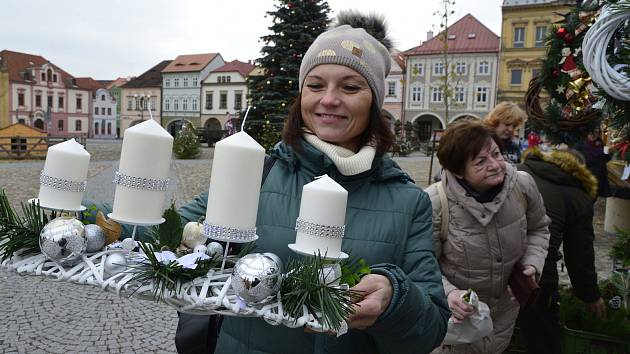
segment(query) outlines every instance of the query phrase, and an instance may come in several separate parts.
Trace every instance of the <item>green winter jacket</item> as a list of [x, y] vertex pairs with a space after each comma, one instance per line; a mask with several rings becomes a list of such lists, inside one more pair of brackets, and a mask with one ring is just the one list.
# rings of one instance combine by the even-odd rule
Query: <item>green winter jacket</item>
[[[286, 261], [290, 257], [298, 257], [286, 246], [295, 241], [295, 222], [299, 212], [302, 187], [318, 176], [327, 174], [348, 191], [346, 219], [346, 231], [342, 246], [343, 252], [366, 260], [374, 273], [385, 275], [390, 279], [394, 292], [390, 305], [373, 326], [365, 330], [352, 330], [338, 338], [330, 335], [305, 333], [302, 328], [293, 329], [283, 326], [272, 326], [261, 319], [225, 317], [215, 353], [281, 354], [312, 353], [382, 353], [428, 353], [440, 344], [445, 334], [450, 313], [442, 285], [440, 271], [434, 254], [431, 216], [432, 210], [429, 198], [389, 157], [375, 158], [371, 170], [352, 176], [342, 176], [331, 160], [320, 151], [302, 140], [304, 151], [300, 153], [281, 143], [272, 153], [276, 160], [261, 190], [257, 221], [258, 238], [254, 252], [273, 252]], [[207, 197], [206, 193], [199, 196], [191, 203], [181, 208], [180, 212], [185, 220], [197, 220], [199, 216], [205, 215]]]

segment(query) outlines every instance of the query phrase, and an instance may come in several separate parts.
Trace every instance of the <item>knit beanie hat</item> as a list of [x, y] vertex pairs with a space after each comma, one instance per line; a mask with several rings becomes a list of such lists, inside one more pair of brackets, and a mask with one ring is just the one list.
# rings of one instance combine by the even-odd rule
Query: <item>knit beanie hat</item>
[[336, 64], [346, 66], [354, 70], [364, 77], [369, 85], [379, 109], [382, 109], [385, 93], [385, 78], [389, 73], [391, 66], [389, 51], [385, 46], [362, 28], [354, 28], [349, 25], [341, 25], [319, 35], [309, 48], [304, 56], [300, 67], [299, 80], [299, 86], [301, 92], [306, 75], [316, 66], [326, 64]]

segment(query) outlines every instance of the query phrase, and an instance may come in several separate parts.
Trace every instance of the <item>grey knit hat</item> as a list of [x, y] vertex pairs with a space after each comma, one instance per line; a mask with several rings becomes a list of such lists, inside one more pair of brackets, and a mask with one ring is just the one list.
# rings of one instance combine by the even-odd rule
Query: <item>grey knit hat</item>
[[304, 56], [300, 67], [299, 80], [299, 86], [301, 92], [306, 75], [315, 67], [324, 64], [336, 64], [346, 66], [361, 74], [367, 81], [373, 93], [374, 99], [380, 109], [382, 108], [385, 94], [385, 78], [389, 73], [391, 67], [390, 56], [388, 49], [362, 28], [353, 28], [348, 25], [342, 25], [320, 34], [311, 45]]

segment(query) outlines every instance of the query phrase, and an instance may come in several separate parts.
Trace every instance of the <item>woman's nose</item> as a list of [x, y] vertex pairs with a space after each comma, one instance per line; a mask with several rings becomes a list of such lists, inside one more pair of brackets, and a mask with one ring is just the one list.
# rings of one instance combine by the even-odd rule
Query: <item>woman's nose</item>
[[338, 105], [340, 101], [338, 96], [335, 90], [329, 89], [325, 91], [324, 95], [319, 102], [323, 105], [328, 106], [333, 106]]

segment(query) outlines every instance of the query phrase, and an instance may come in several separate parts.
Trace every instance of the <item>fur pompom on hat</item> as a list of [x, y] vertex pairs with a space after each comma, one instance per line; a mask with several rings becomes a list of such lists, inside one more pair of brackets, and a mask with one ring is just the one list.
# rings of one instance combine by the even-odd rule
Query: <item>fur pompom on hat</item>
[[[337, 26], [319, 35], [311, 45], [304, 56], [300, 67], [299, 80], [299, 86], [301, 92], [306, 75], [316, 66], [326, 64], [336, 64], [346, 66], [354, 70], [363, 76], [370, 86], [379, 109], [382, 109], [385, 93], [385, 78], [389, 73], [391, 67], [390, 54], [387, 46], [392, 46], [386, 35], [386, 28], [383, 18], [375, 15], [366, 16], [355, 12], [346, 12], [340, 14], [337, 19]], [[371, 31], [374, 35], [370, 34], [366, 31]]]

